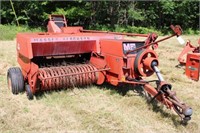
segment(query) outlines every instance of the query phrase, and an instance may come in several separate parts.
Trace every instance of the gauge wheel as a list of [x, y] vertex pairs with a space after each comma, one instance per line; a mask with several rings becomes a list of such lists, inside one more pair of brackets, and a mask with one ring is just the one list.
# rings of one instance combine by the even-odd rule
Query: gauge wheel
[[29, 100], [33, 100], [34, 96], [33, 98], [33, 93], [32, 92], [29, 84], [26, 84], [25, 86], [27, 97]]
[[21, 71], [19, 67], [11, 67], [13, 68], [9, 68], [7, 74], [7, 81], [8, 87], [12, 92], [13, 94], [18, 95], [16, 94], [20, 93], [24, 91], [24, 79]]

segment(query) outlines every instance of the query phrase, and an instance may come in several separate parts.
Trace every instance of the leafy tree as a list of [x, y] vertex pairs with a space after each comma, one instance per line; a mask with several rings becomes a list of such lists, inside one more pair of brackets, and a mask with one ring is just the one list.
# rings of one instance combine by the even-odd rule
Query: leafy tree
[[[178, 1], [168, 0], [150, 1], [125, 1], [121, 0], [111, 1], [85, 1], [81, 0], [71, 1], [61, 1], [49, 0], [41, 1], [37, 0], [31, 1], [21, 0], [19, 1], [13, 1], [13, 5], [15, 9], [17, 15], [17, 19], [21, 25], [27, 25], [33, 27], [46, 27], [47, 22], [49, 14], [64, 14], [69, 21], [68, 22], [69, 25], [81, 25], [86, 28], [97, 27], [101, 28], [106, 27], [111, 30], [116, 28], [123, 27], [130, 27], [130, 26], [154, 28], [162, 30], [169, 29], [169, 25], [173, 24], [177, 24], [182, 25], [183, 29], [187, 29], [198, 30], [200, 26], [199, 25], [199, 19], [200, 15], [199, 10], [199, 1], [190, 1], [186, 0]], [[1, 24], [16, 24], [16, 20], [13, 11], [11, 7], [10, 1], [1, 1], [1, 7], [0, 11], [1, 15]]]

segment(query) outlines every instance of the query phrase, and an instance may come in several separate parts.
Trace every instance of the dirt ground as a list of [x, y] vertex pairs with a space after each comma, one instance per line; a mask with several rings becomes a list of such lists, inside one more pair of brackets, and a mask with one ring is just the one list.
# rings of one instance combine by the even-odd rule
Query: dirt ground
[[[64, 90], [62, 91], [45, 93], [31, 101], [28, 100], [25, 93], [17, 95], [13, 95], [7, 87], [7, 81], [6, 77], [8, 68], [18, 65], [16, 61], [16, 54], [15, 41], [0, 41], [0, 122], [0, 132], [12, 133], [23, 132], [48, 132], [53, 133], [57, 132], [66, 133], [110, 132], [118, 132], [153, 133], [157, 132], [168, 133], [200, 133], [200, 82], [193, 81], [187, 78], [184, 73], [184, 68], [177, 68], [178, 63], [177, 58], [184, 46], [179, 44], [175, 38], [173, 38], [159, 44], [159, 48], [156, 50], [159, 56], [159, 67], [164, 78], [168, 82], [172, 84], [173, 88], [177, 93], [178, 97], [191, 106], [194, 112], [192, 119], [187, 125], [180, 125], [180, 118], [171, 110], [169, 110], [159, 104], [155, 107], [147, 103], [144, 97], [133, 91], [128, 92], [125, 96], [120, 95], [112, 86], [104, 85], [102, 87], [92, 86], [81, 88], [76, 88], [73, 90]], [[185, 40], [190, 39], [193, 45], [197, 46], [197, 41], [200, 36], [182, 36]]]

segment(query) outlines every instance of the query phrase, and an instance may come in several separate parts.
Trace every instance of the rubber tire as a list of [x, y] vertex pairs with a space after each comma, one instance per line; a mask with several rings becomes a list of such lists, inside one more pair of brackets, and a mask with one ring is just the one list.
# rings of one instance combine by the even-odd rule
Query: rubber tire
[[19, 67], [11, 67], [13, 68], [9, 68], [7, 74], [7, 78], [8, 88], [11, 89], [13, 94], [18, 95], [16, 94], [20, 93], [24, 91], [24, 79], [21, 71]]
[[30, 88], [30, 86], [31, 85], [27, 84], [25, 86], [27, 97], [29, 100], [33, 100], [34, 97], [32, 92]]

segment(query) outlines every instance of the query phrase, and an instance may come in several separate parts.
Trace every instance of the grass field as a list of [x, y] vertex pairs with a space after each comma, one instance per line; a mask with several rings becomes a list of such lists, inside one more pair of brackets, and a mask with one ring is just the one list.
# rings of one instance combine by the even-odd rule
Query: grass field
[[[0, 41], [0, 122], [0, 132], [10, 133], [23, 132], [48, 132], [53, 133], [57, 132], [66, 133], [75, 133], [99, 132], [106, 133], [106, 132], [137, 133], [200, 133], [200, 81], [196, 82], [189, 79], [184, 75], [184, 68], [177, 68], [178, 63], [177, 58], [184, 45], [180, 45], [175, 38], [173, 38], [164, 42], [160, 43], [159, 48], [156, 50], [159, 56], [160, 63], [159, 67], [164, 78], [167, 82], [171, 83], [179, 98], [190, 105], [193, 109], [194, 113], [190, 122], [185, 126], [180, 124], [180, 118], [172, 111], [167, 109], [161, 105], [153, 106], [147, 103], [144, 97], [133, 91], [130, 91], [124, 96], [118, 93], [112, 86], [106, 85], [99, 87], [95, 86], [91, 86], [84, 88], [76, 88], [73, 90], [69, 90], [54, 92], [49, 92], [37, 97], [31, 101], [27, 99], [26, 94], [12, 95], [10, 90], [7, 89], [6, 76], [8, 68], [14, 66], [18, 66], [16, 59], [15, 41]], [[185, 40], [190, 39], [193, 45], [197, 46], [197, 41], [200, 36], [182, 36]]]

